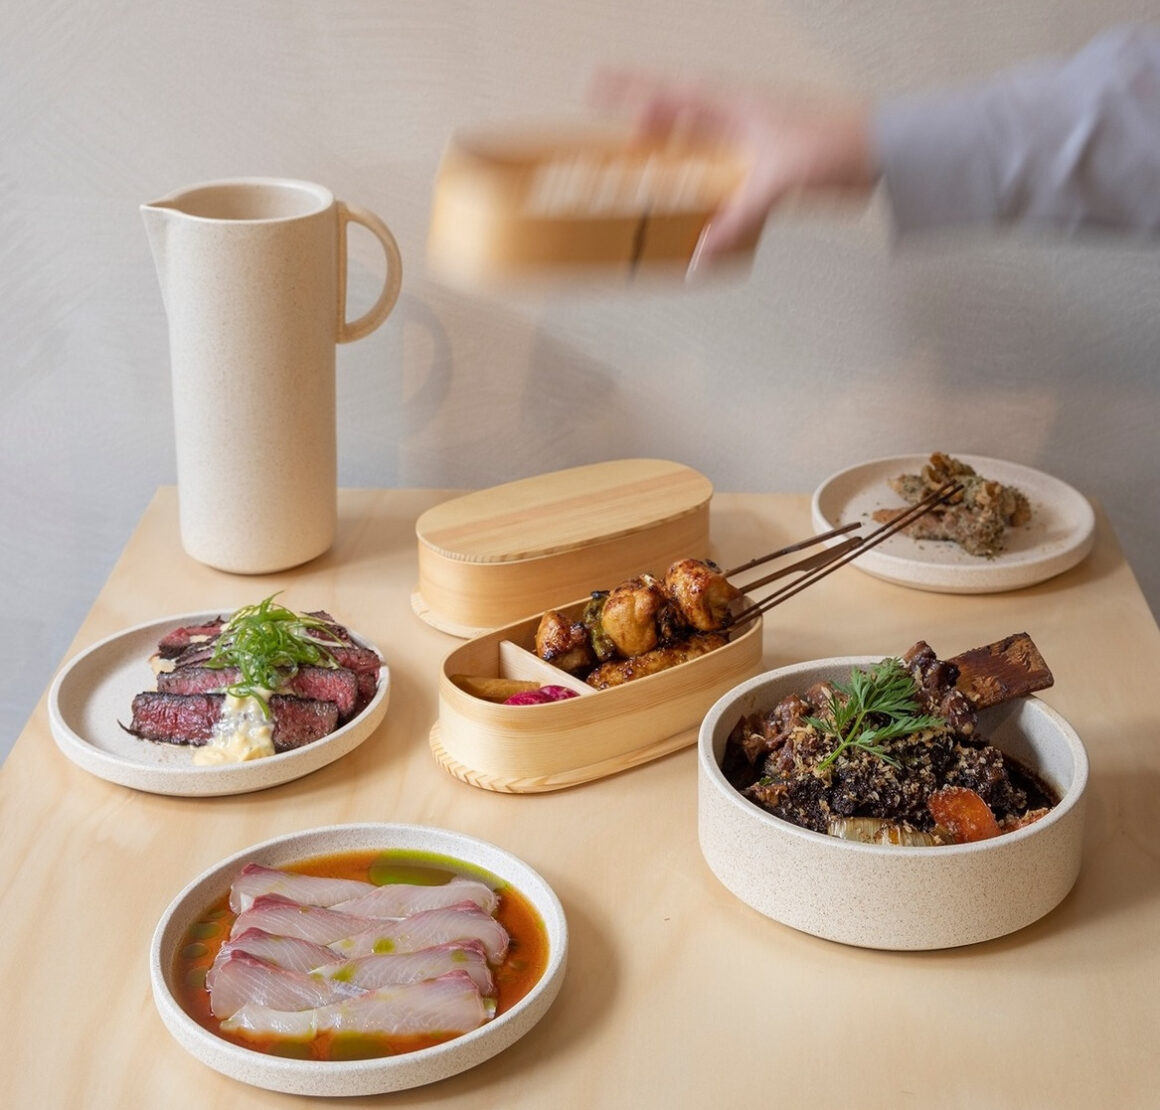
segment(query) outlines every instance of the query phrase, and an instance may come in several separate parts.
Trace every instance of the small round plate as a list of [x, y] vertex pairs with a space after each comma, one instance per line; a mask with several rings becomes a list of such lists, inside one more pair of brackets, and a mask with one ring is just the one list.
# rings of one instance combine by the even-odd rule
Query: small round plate
[[[560, 991], [566, 966], [568, 938], [563, 908], [549, 884], [532, 867], [497, 846], [451, 830], [412, 825], [371, 823], [324, 827], [278, 837], [233, 855], [203, 873], [178, 894], [156, 926], [150, 949], [150, 972], [154, 1001], [166, 1026], [178, 1042], [201, 1062], [229, 1077], [269, 1090], [317, 1096], [364, 1096], [412, 1088], [455, 1075], [488, 1060], [521, 1038], [543, 1017]], [[517, 1004], [480, 1028], [439, 1045], [391, 1057], [335, 1062], [289, 1059], [241, 1047], [212, 1033], [186, 1013], [172, 988], [177, 948], [191, 925], [226, 892], [243, 865], [253, 861], [273, 868], [321, 855], [366, 850], [400, 849], [434, 853], [480, 868], [513, 887], [531, 903], [544, 925], [549, 945], [548, 964], [539, 982]]]
[[[957, 593], [989, 593], [1021, 588], [1047, 580], [1075, 566], [1087, 556], [1094, 542], [1095, 517], [1089, 501], [1069, 485], [1037, 470], [1001, 460], [948, 452], [986, 477], [1019, 488], [1031, 502], [1032, 518], [1028, 525], [1008, 531], [1005, 551], [992, 558], [973, 556], [953, 542], [918, 540], [898, 533], [856, 558], [852, 565], [873, 576], [897, 584], [934, 592]], [[811, 507], [814, 528], [822, 532], [857, 520], [876, 528], [871, 516], [877, 509], [905, 507], [888, 482], [903, 473], [918, 473], [929, 461], [929, 454], [876, 459], [838, 472], [824, 481], [814, 493]]]
[[[213, 796], [251, 792], [291, 781], [331, 763], [360, 745], [382, 721], [387, 709], [390, 680], [388, 667], [382, 666], [377, 693], [359, 715], [333, 733], [303, 747], [246, 763], [197, 766], [192, 762], [193, 748], [141, 740], [125, 731], [119, 722], [130, 719], [133, 696], [156, 686], [149, 660], [162, 636], [172, 629], [205, 621], [232, 610], [226, 609], [170, 617], [133, 627], [102, 640], [74, 657], [57, 676], [49, 692], [48, 709], [52, 734], [60, 750], [77, 765], [105, 780], [148, 792], [184, 796]], [[352, 630], [351, 634], [362, 645], [377, 652], [375, 645]]]

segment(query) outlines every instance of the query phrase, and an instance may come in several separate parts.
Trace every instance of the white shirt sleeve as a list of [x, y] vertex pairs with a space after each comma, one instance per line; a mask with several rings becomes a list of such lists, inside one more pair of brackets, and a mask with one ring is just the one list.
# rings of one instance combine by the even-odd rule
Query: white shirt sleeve
[[920, 99], [889, 101], [877, 107], [871, 139], [897, 226], [902, 232], [983, 221], [1048, 225], [1073, 230], [1087, 225], [1160, 236], [1160, 32], [1128, 27], [1105, 33], [1067, 61], [1039, 63], [1007, 73], [983, 85]]

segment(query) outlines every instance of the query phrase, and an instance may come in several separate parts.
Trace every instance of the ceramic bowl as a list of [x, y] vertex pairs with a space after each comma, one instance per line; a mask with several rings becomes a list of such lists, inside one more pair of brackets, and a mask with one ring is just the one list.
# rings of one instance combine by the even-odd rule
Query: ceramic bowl
[[703, 721], [699, 736], [699, 840], [707, 864], [729, 891], [762, 914], [805, 933], [851, 945], [894, 950], [936, 949], [972, 944], [1009, 934], [1043, 917], [1063, 900], [1077, 879], [1081, 856], [1088, 764], [1085, 749], [1077, 734], [1060, 715], [1035, 696], [1015, 700], [980, 713], [979, 734], [1022, 763], [1058, 792], [1061, 801], [1046, 816], [1023, 829], [978, 843], [932, 847], [879, 846], [846, 841], [804, 829], [776, 817], [744, 798], [722, 775], [721, 760], [728, 735], [742, 716], [770, 708], [788, 693], [799, 692], [820, 681], [846, 680], [852, 668], [876, 662], [875, 658], [851, 657], [808, 662], [765, 673], [745, 682], [718, 700]]
[[[155, 930], [150, 950], [150, 971], [154, 999], [164, 1023], [178, 1042], [197, 1059], [224, 1075], [268, 1090], [315, 1096], [363, 1096], [413, 1088], [460, 1073], [493, 1057], [528, 1032], [545, 1014], [559, 992], [565, 972], [568, 938], [562, 906], [546, 881], [527, 864], [498, 847], [457, 832], [421, 826], [376, 823], [324, 827], [275, 838], [229, 857], [197, 877], [172, 901]], [[403, 849], [439, 855], [482, 869], [518, 890], [537, 911], [547, 934], [549, 951], [547, 967], [538, 983], [517, 1004], [478, 1029], [438, 1045], [391, 1057], [332, 1062], [283, 1058], [242, 1047], [215, 1035], [192, 1018], [180, 1004], [174, 982], [177, 948], [190, 927], [223, 895], [244, 863], [256, 862], [273, 867], [332, 853], [366, 850]]]

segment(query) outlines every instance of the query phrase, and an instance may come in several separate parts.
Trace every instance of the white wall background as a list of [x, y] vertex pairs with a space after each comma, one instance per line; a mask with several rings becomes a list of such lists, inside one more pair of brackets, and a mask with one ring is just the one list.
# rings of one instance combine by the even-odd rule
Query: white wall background
[[[984, 233], [895, 244], [881, 206], [851, 216], [778, 219], [768, 227], [750, 280], [689, 290], [481, 299], [447, 291], [426, 276], [423, 259], [431, 185], [448, 134], [467, 123], [575, 116], [593, 64], [632, 61], [664, 70], [880, 94], [982, 75], [1036, 53], [1070, 50], [1113, 21], [1160, 20], [1160, 0], [877, 0], [190, 0], [5, 0], [0, 11], [0, 585], [5, 628], [0, 669], [0, 756], [23, 725], [156, 485], [174, 482], [165, 316], [137, 205], [190, 182], [234, 175], [282, 175], [316, 180], [388, 220], [408, 263], [400, 306], [382, 330], [340, 351], [340, 480], [344, 485], [474, 487], [605, 458], [646, 455], [674, 458], [705, 471], [719, 490], [809, 490], [833, 470], [874, 456], [942, 448], [1004, 457], [1050, 471], [1105, 504], [1150, 599], [1160, 608], [1156, 431], [1160, 414], [1160, 255], [1152, 245]], [[378, 283], [378, 249], [368, 239], [353, 248], [355, 303], [368, 303]]]

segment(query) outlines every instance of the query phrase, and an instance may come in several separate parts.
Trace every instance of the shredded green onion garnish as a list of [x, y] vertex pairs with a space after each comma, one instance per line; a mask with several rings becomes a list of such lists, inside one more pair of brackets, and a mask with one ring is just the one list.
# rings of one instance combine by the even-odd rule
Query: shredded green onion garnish
[[276, 593], [257, 604], [239, 608], [227, 621], [214, 645], [213, 655], [204, 665], [216, 669], [238, 667], [241, 680], [227, 687], [227, 692], [238, 697], [256, 696], [268, 715], [267, 696], [294, 677], [301, 665], [338, 666], [329, 648], [341, 646], [343, 642], [336, 632], [332, 623], [319, 618], [295, 612], [275, 602]]

